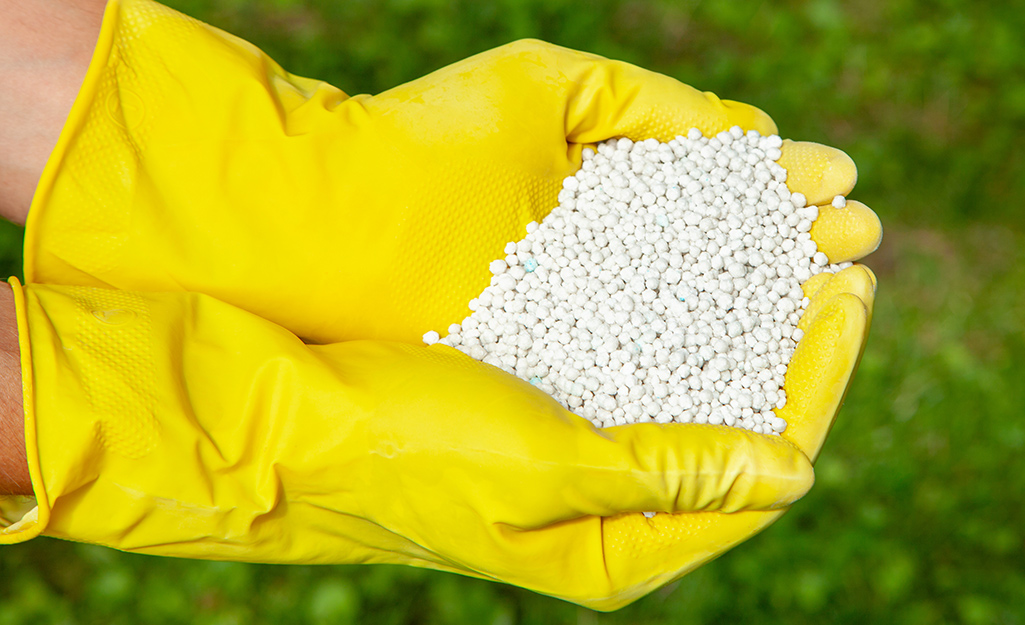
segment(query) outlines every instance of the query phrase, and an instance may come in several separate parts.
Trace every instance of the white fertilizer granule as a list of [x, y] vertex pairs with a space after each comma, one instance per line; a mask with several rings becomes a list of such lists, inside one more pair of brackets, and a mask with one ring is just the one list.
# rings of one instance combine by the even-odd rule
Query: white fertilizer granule
[[[504, 258], [491, 262], [492, 282], [468, 307], [474, 312], [442, 337], [432, 330], [423, 337], [426, 343], [442, 342], [533, 383], [568, 408], [600, 427], [640, 422], [724, 424], [770, 434], [783, 432], [788, 424], [772, 411], [785, 405], [784, 374], [802, 332], [796, 326], [807, 302], [799, 285], [813, 275], [850, 265], [830, 265], [808, 234], [819, 210], [786, 188], [786, 172], [778, 163], [782, 139], [734, 128], [708, 140], [696, 128], [670, 142], [611, 140], [584, 152], [581, 170], [564, 181], [558, 205], [541, 224], [531, 223], [524, 239], [506, 244]], [[832, 205], [843, 205], [839, 195]]]

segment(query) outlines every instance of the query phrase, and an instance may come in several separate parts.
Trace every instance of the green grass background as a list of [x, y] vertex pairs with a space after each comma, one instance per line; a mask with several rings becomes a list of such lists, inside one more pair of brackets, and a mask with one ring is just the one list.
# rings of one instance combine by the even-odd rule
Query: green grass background
[[[1025, 336], [1025, 150], [1025, 7], [1022, 3], [894, 0], [745, 2], [637, 0], [456, 0], [173, 0], [173, 6], [256, 42], [294, 73], [326, 79], [350, 93], [377, 92], [476, 52], [522, 37], [535, 37], [637, 63], [728, 98], [754, 103], [773, 115], [783, 135], [844, 148], [860, 166], [860, 183], [852, 195], [876, 209], [887, 232], [881, 249], [866, 260], [879, 276], [879, 293], [868, 347], [844, 409], [817, 465], [817, 485], [779, 523], [718, 560], [616, 613], [601, 614], [511, 587], [411, 568], [382, 566], [267, 566], [161, 559], [46, 539], [0, 549], [0, 625], [66, 623], [338, 623], [450, 624], [575, 623], [936, 623], [1025, 624]], [[20, 260], [20, 230], [0, 229], [0, 260], [15, 274]]]

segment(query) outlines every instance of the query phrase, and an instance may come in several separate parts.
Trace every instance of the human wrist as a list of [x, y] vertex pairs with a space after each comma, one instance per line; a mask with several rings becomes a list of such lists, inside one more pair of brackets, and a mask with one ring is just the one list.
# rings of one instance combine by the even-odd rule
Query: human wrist
[[33, 494], [28, 467], [25, 444], [20, 361], [14, 295], [10, 286], [4, 283], [0, 291], [0, 495], [29, 495]]

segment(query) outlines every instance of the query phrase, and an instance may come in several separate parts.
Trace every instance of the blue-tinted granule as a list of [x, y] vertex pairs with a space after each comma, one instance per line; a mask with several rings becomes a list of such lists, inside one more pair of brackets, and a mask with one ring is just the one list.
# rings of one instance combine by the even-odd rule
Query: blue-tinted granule
[[538, 262], [533, 258], [529, 258], [523, 261], [523, 267], [526, 272], [530, 273], [536, 270], [538, 266]]

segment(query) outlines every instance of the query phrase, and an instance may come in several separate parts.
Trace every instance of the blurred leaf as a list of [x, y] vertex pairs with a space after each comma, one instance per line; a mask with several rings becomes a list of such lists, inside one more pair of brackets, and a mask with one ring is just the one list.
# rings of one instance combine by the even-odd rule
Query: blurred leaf
[[314, 586], [308, 607], [312, 623], [319, 624], [332, 624], [343, 625], [357, 622], [359, 611], [359, 596], [356, 590], [348, 580], [337, 578], [327, 578], [320, 581]]

